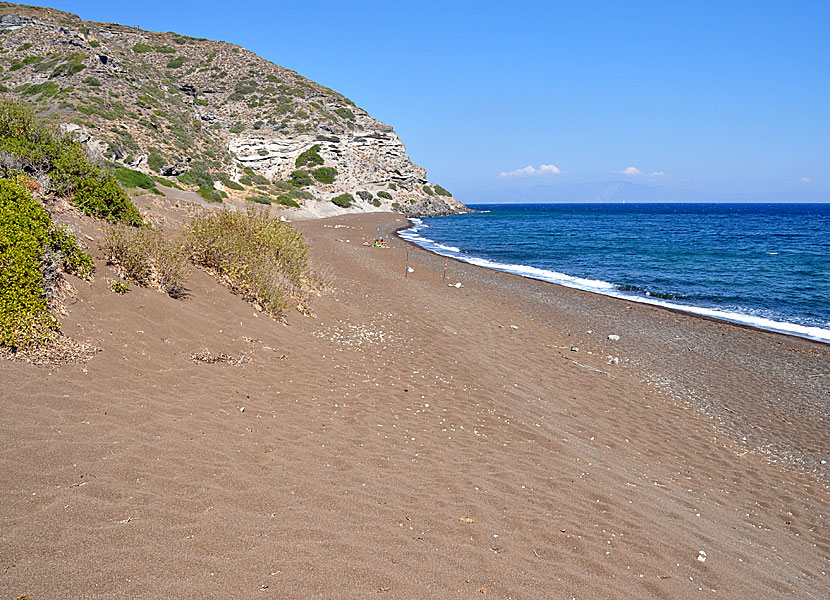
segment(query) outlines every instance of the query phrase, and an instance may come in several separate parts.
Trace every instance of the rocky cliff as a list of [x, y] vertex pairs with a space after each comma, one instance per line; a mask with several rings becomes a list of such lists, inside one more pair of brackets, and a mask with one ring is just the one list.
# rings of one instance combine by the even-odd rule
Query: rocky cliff
[[396, 133], [340, 94], [232, 44], [167, 33], [149, 32], [120, 25], [82, 21], [78, 16], [48, 8], [0, 3], [0, 91], [35, 104], [42, 113], [54, 114], [101, 159], [139, 170], [201, 193], [207, 199], [220, 201], [224, 198], [291, 205], [333, 201], [343, 210], [395, 210], [408, 214], [441, 214], [466, 210], [443, 188], [428, 181], [425, 170], [412, 162]]

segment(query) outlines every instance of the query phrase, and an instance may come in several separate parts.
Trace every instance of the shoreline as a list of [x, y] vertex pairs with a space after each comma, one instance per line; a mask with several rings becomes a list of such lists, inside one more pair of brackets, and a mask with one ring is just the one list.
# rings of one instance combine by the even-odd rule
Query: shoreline
[[[663, 356], [640, 349], [640, 357], [629, 359], [636, 363], [642, 378], [689, 407], [718, 421], [727, 435], [773, 463], [783, 464], [798, 472], [809, 473], [826, 483], [830, 482], [830, 460], [824, 440], [813, 439], [805, 445], [795, 429], [771, 432], [756, 423], [765, 416], [743, 398], [726, 400], [735, 391], [723, 382], [703, 384], [687, 374], [684, 365], [674, 364], [666, 357], [699, 354], [695, 358], [702, 363], [708, 363], [707, 351], [718, 358], [721, 370], [728, 371], [740, 353], [734, 348], [729, 351], [717, 350], [718, 336], [723, 337], [731, 330], [742, 337], [740, 346], [753, 349], [751, 353], [740, 352], [741, 361], [754, 357], [759, 366], [777, 364], [780, 379], [809, 383], [790, 399], [779, 382], [766, 389], [756, 388], [754, 393], [765, 398], [780, 414], [797, 415], [802, 422], [816, 419], [824, 426], [830, 427], [830, 374], [823, 365], [830, 364], [830, 344], [812, 339], [675, 309], [657, 304], [641, 303], [473, 264], [434, 252], [399, 236], [398, 232], [407, 229], [408, 224], [386, 229], [400, 242], [416, 252], [431, 257], [433, 268], [441, 268], [438, 263], [446, 259], [460, 271], [492, 284], [502, 277], [516, 285], [495, 285], [509, 288], [512, 293], [522, 289], [533, 290], [536, 305], [529, 309], [536, 312], [546, 295], [560, 295], [571, 298], [570, 313], [579, 317], [583, 303], [610, 307], [599, 312], [632, 312], [645, 317], [639, 321], [648, 324], [644, 329], [652, 329], [648, 338], [652, 344], [665, 343], [655, 326], [657, 322], [685, 325], [684, 330], [698, 333], [687, 337], [697, 339], [699, 346], [693, 347], [668, 344]], [[815, 357], [807, 370], [796, 363], [788, 363], [786, 355], [795, 352]], [[755, 366], [744, 365], [741, 371], [751, 371]], [[696, 367], [702, 374], [706, 368]], [[773, 399], [776, 392], [783, 397]]]
[[[683, 314], [693, 315], [703, 319], [709, 319], [755, 330], [778, 334], [789, 337], [793, 337], [821, 344], [830, 345], [830, 331], [811, 326], [810, 327], [784, 321], [776, 321], [772, 319], [762, 318], [772, 323], [804, 329], [819, 329], [826, 337], [821, 337], [773, 326], [764, 326], [740, 320], [741, 313], [734, 313], [736, 318], [730, 318], [727, 313], [714, 309], [692, 305], [687, 307], [658, 299], [652, 300], [635, 296], [626, 296], [622, 294], [606, 293], [560, 282], [553, 281], [514, 272], [506, 268], [502, 269], [492, 266], [478, 265], [449, 254], [443, 254], [439, 251], [420, 245], [415, 241], [404, 238], [400, 234], [418, 225], [412, 222], [412, 218], [421, 219], [425, 217], [409, 217], [405, 215], [410, 224], [395, 230], [394, 234], [403, 241], [428, 252], [447, 258], [459, 263], [464, 263], [525, 278], [615, 299], [625, 302], [633, 302]], [[707, 314], [707, 312], [720, 312], [724, 315], [715, 314]]]

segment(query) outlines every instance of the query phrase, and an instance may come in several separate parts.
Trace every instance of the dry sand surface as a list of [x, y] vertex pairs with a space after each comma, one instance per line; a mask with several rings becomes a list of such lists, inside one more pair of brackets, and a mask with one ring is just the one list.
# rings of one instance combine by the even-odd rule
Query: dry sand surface
[[[830, 347], [714, 322], [451, 263], [447, 282], [442, 282], [443, 260], [389, 236], [401, 217], [374, 215], [303, 222], [318, 267], [329, 267], [334, 290], [315, 299], [315, 319], [292, 314], [283, 326], [258, 313], [202, 271], [193, 272], [190, 298], [178, 301], [143, 288], [120, 297], [105, 290], [109, 268], [97, 260], [98, 274], [92, 285], [76, 282], [79, 296], [64, 319], [64, 331], [101, 349], [88, 363], [53, 366], [1, 361], [0, 598], [478, 598], [826, 598], [830, 595], [827, 466]], [[191, 357], [204, 350], [239, 360], [206, 364]], [[363, 246], [381, 233], [391, 241], [389, 250]]]

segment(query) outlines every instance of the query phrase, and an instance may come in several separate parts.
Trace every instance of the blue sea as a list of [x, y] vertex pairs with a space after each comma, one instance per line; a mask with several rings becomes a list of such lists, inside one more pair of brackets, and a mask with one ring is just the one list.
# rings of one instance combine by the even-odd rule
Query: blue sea
[[475, 213], [412, 220], [412, 227], [400, 236], [434, 252], [480, 266], [638, 302], [658, 305], [830, 343], [830, 204], [505, 204], [471, 206]]

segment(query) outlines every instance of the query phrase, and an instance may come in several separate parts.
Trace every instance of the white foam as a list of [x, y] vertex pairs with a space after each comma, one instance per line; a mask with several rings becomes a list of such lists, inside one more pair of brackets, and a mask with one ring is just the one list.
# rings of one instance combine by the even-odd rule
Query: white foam
[[830, 322], [827, 329], [815, 326], [807, 326], [744, 313], [670, 302], [650, 296], [641, 296], [618, 290], [613, 284], [605, 281], [582, 278], [527, 265], [501, 263], [480, 257], [470, 256], [464, 253], [458, 247], [444, 245], [419, 235], [418, 231], [422, 228], [429, 228], [419, 219], [410, 219], [417, 226], [398, 232], [402, 238], [415, 243], [439, 255], [451, 257], [470, 264], [574, 288], [623, 299], [627, 301], [649, 304], [751, 326], [757, 328], [806, 338], [823, 342], [830, 343]]

